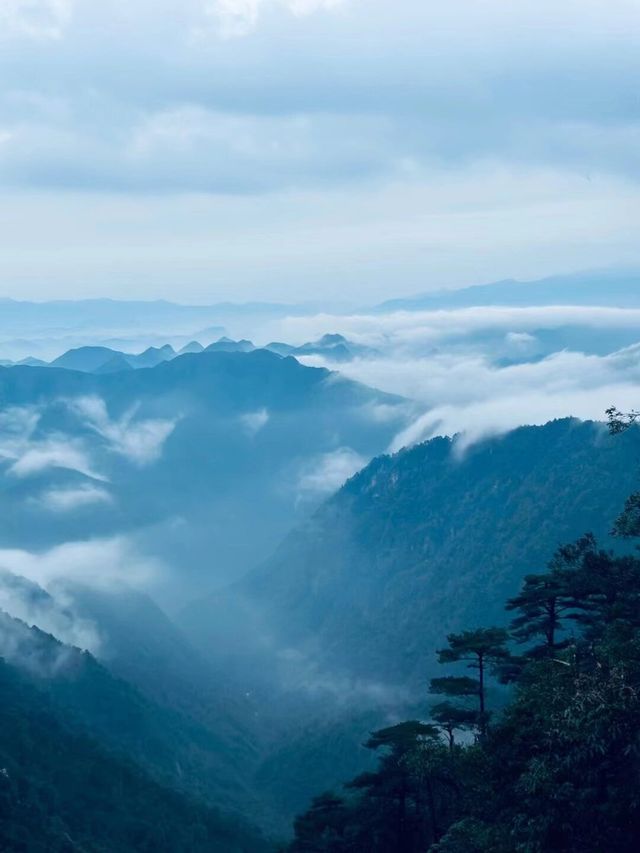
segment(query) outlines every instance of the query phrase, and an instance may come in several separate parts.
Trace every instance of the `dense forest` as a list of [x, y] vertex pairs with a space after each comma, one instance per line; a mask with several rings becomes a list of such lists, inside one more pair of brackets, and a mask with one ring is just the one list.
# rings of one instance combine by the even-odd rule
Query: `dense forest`
[[[504, 611], [504, 602], [518, 593], [523, 577], [540, 571], [561, 542], [572, 542], [591, 529], [603, 549], [628, 547], [609, 535], [623, 496], [637, 489], [640, 428], [612, 437], [603, 424], [564, 418], [541, 426], [525, 427], [481, 441], [461, 453], [455, 439], [438, 438], [374, 460], [350, 480], [315, 513], [292, 531], [277, 552], [235, 587], [194, 603], [183, 615], [180, 625], [204, 656], [222, 655], [223, 681], [250, 684], [259, 740], [267, 734], [273, 739], [256, 767], [243, 759], [240, 766], [251, 769], [253, 787], [275, 813], [284, 815], [286, 830], [319, 791], [338, 789], [347, 780], [376, 765], [376, 753], [362, 748], [368, 732], [394, 721], [425, 715], [425, 685], [443, 673], [435, 655], [447, 635], [478, 624], [507, 626], [512, 614]], [[274, 640], [271, 646], [258, 642], [265, 634]], [[291, 703], [296, 686], [299, 690], [298, 705]]]
[[[358, 773], [349, 783], [320, 794], [296, 820], [289, 853], [543, 853], [549, 851], [627, 853], [640, 844], [640, 596], [640, 493], [630, 495], [621, 513], [632, 472], [621, 478], [622, 459], [606, 452], [613, 465], [596, 530], [558, 548], [546, 567], [531, 573], [531, 559], [512, 568], [524, 581], [506, 601], [506, 617], [494, 623], [495, 608], [477, 608], [490, 622], [447, 631], [422, 689], [423, 705], [412, 720], [371, 711], [365, 761], [353, 767], [338, 756], [349, 753], [350, 729], [336, 722], [331, 746], [310, 716], [305, 734], [314, 751], [302, 751], [292, 728], [288, 735], [295, 763], [277, 761], [261, 777], [265, 802], [281, 776], [291, 785], [303, 776], [318, 791], [337, 780]], [[0, 667], [0, 851], [34, 853], [49, 851], [172, 851], [259, 853], [274, 847], [227, 806], [238, 798], [244, 802], [243, 812], [260, 825], [259, 801], [229, 769], [219, 741], [207, 727], [188, 719], [182, 711], [164, 709], [112, 674], [93, 658], [5, 615], [0, 626], [13, 641]], [[636, 416], [610, 412], [611, 440], [603, 436], [602, 447], [637, 438]], [[555, 513], [574, 517], [576, 504], [592, 506], [581, 493], [573, 500], [566, 489], [558, 493]], [[574, 439], [579, 428], [561, 422], [546, 430]], [[496, 563], [489, 552], [476, 571], [479, 579]], [[249, 760], [246, 745], [234, 754], [237, 765]], [[526, 536], [540, 550], [528, 522]], [[604, 486], [593, 484], [600, 499]], [[573, 484], [585, 485], [586, 473]], [[332, 775], [323, 764], [336, 765]]]
[[[290, 853], [416, 853], [427, 850], [437, 853], [542, 853], [546, 851], [634, 851], [640, 843], [640, 559], [634, 552], [603, 550], [590, 533], [558, 549], [545, 571], [526, 576], [519, 594], [505, 604], [512, 617], [509, 630], [499, 627], [476, 628], [449, 635], [437, 658], [446, 669], [430, 682], [431, 706], [425, 715], [430, 721], [411, 720], [374, 731], [365, 746], [379, 755], [377, 768], [348, 782], [342, 792], [327, 792], [315, 798], [309, 810], [297, 819]], [[640, 494], [633, 494], [615, 524], [614, 533], [623, 539], [640, 538]], [[609, 411], [611, 432], [621, 433], [637, 420], [636, 413], [625, 416]]]
[[268, 848], [261, 835], [231, 809], [222, 810], [237, 783], [224, 764], [217, 739], [206, 729], [150, 701], [124, 681], [114, 677], [88, 653], [61, 643], [49, 634], [0, 612], [0, 851], [34, 853], [53, 851], [168, 851], [198, 851], [227, 850], [231, 853], [257, 853]]
[[[491, 625], [505, 622], [502, 602], [515, 595], [524, 575], [538, 571], [559, 544], [575, 540], [590, 529], [605, 548], [616, 546], [608, 534], [621, 497], [637, 486], [636, 460], [640, 458], [640, 429], [610, 438], [602, 424], [566, 418], [538, 426], [521, 427], [501, 436], [492, 436], [463, 450], [456, 438], [438, 437], [393, 454], [376, 457], [313, 514], [294, 529], [271, 556], [235, 586], [199, 600], [184, 613], [180, 625], [197, 647], [209, 653], [233, 636], [239, 666], [254, 635], [257, 617], [265, 620], [262, 628], [284, 648], [296, 648], [323, 670], [422, 693], [424, 683], [436, 672], [434, 653], [446, 635], [473, 624], [479, 611]], [[254, 668], [260, 675], [270, 663], [262, 660]]]
[[120, 851], [177, 852], [192, 853], [222, 850], [232, 853], [252, 853], [268, 848], [257, 834], [200, 803], [159, 784], [132, 762], [106, 749], [77, 725], [77, 721], [60, 715], [47, 696], [35, 687], [30, 679], [0, 659], [0, 850], [6, 853], [70, 853], [77, 850], [87, 853], [116, 853]]

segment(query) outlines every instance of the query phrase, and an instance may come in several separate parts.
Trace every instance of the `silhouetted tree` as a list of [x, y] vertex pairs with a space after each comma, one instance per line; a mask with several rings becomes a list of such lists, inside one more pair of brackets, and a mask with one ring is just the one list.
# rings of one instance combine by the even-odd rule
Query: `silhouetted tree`
[[563, 626], [562, 619], [566, 613], [571, 611], [573, 604], [566, 572], [557, 569], [545, 574], [526, 576], [520, 593], [507, 602], [506, 609], [510, 611], [516, 610], [520, 612], [511, 622], [511, 634], [518, 643], [526, 643], [542, 638], [542, 642], [535, 645], [525, 653], [530, 657], [553, 656], [567, 642], [557, 637]]
[[368, 749], [385, 750], [377, 771], [360, 774], [347, 787], [364, 793], [367, 800], [378, 802], [377, 811], [381, 824], [370, 841], [371, 849], [396, 850], [402, 853], [415, 850], [419, 838], [429, 835], [431, 841], [437, 840], [439, 832], [438, 823], [438, 812], [434, 787], [434, 766], [427, 770], [429, 758], [433, 759], [434, 755], [441, 757], [442, 745], [437, 727], [417, 721], [410, 721], [374, 732], [365, 744]]
[[348, 809], [344, 799], [331, 792], [327, 792], [314, 798], [308, 811], [296, 818], [294, 826], [296, 841], [295, 846], [291, 848], [299, 853], [330, 853], [341, 850], [344, 839], [345, 828], [348, 820]]
[[[513, 640], [532, 645], [519, 659], [508, 654], [506, 630], [489, 628], [449, 635], [448, 646], [438, 653], [441, 664], [466, 663], [478, 676], [452, 675], [431, 680], [431, 692], [448, 698], [431, 709], [435, 726], [412, 722], [374, 732], [367, 746], [383, 752], [376, 772], [360, 775], [350, 786], [360, 794], [345, 811], [349, 816], [336, 853], [542, 853], [635, 853], [640, 845], [640, 557], [604, 551], [590, 534], [557, 550], [546, 573], [526, 576], [520, 593], [507, 603], [507, 610], [517, 613], [512, 622]], [[486, 674], [508, 668], [513, 685], [508, 705], [488, 729], [485, 693]], [[640, 493], [629, 498], [615, 531], [622, 536], [640, 536]], [[640, 412], [624, 415], [612, 408], [609, 413], [612, 433], [624, 432], [640, 420]], [[455, 744], [455, 732], [476, 723], [481, 735], [473, 744]], [[327, 850], [331, 848], [299, 848], [295, 850]]]
[[447, 663], [466, 662], [469, 668], [477, 670], [478, 676], [476, 683], [476, 690], [479, 706], [478, 725], [481, 736], [486, 734], [488, 717], [486, 707], [486, 676], [489, 669], [508, 659], [509, 655], [507, 647], [508, 634], [505, 629], [497, 627], [492, 627], [466, 631], [460, 634], [450, 634], [447, 638], [449, 644], [447, 648], [438, 651], [438, 658], [440, 663]]
[[449, 702], [442, 702], [435, 705], [431, 708], [431, 717], [439, 726], [446, 736], [448, 741], [450, 751], [453, 751], [455, 744], [455, 732], [472, 729], [477, 726], [478, 720], [477, 712], [466, 708], [457, 706]]
[[606, 412], [608, 419], [609, 430], [612, 435], [616, 435], [625, 432], [640, 420], [640, 412], [633, 410], [630, 412], [623, 412], [613, 405]]

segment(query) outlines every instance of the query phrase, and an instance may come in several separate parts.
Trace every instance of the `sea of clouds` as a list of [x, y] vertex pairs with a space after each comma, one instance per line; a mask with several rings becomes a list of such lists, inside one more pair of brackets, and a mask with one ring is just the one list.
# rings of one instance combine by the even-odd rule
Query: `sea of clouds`
[[[640, 343], [616, 348], [617, 339], [640, 341], [640, 310], [633, 309], [563, 306], [525, 308], [485, 307], [419, 312], [401, 311], [387, 314], [321, 315], [285, 319], [278, 331], [287, 339], [302, 343], [330, 330], [377, 351], [373, 355], [342, 363], [331, 362], [331, 358], [317, 355], [302, 358], [303, 363], [339, 371], [339, 375], [418, 402], [423, 410], [410, 427], [399, 432], [389, 449], [393, 451], [435, 435], [462, 433], [466, 443], [526, 424], [539, 424], [565, 416], [602, 420], [606, 409], [613, 404], [627, 410], [638, 406], [640, 399]], [[549, 351], [548, 337], [551, 332], [557, 349]], [[571, 344], [563, 345], [565, 335]]]

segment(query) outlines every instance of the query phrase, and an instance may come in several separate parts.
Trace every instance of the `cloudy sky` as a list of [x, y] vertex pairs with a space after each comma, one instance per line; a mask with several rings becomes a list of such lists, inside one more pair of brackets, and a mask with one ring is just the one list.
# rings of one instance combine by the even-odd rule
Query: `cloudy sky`
[[530, 278], [579, 269], [640, 264], [640, 99], [640, 3], [636, 0], [270, 0], [0, 0], [0, 297], [41, 298], [100, 295], [172, 298], [192, 302], [230, 299], [316, 300], [366, 302], [395, 295], [513, 277]]

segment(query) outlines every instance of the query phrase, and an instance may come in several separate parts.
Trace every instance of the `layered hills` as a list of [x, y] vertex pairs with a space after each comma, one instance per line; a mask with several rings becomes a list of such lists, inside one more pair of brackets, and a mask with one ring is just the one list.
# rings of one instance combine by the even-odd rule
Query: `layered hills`
[[[237, 637], [247, 636], [243, 625], [254, 624], [253, 633], [268, 638], [268, 649], [282, 670], [313, 672], [318, 682], [345, 679], [344, 684], [377, 686], [407, 684], [422, 692], [435, 665], [434, 653], [448, 633], [469, 626], [504, 621], [503, 601], [516, 593], [525, 574], [543, 569], [555, 548], [591, 530], [606, 542], [613, 520], [637, 482], [640, 453], [640, 429], [613, 439], [601, 424], [564, 419], [539, 427], [525, 427], [467, 448], [458, 440], [441, 437], [391, 456], [378, 457], [285, 539], [273, 555], [226, 594], [193, 604], [183, 615], [182, 623], [197, 643], [213, 646], [217, 625], [237, 625]], [[248, 645], [237, 639], [246, 655]]]
[[0, 537], [5, 548], [49, 548], [68, 541], [131, 534], [142, 549], [162, 559], [187, 595], [191, 581], [215, 586], [262, 559], [295, 522], [347, 476], [386, 447], [412, 414], [406, 401], [345, 380], [327, 370], [304, 367], [295, 360], [260, 350], [253, 352], [207, 352], [183, 355], [149, 369], [96, 374], [56, 368], [20, 367], [0, 368], [0, 488], [6, 508], [0, 523]]

